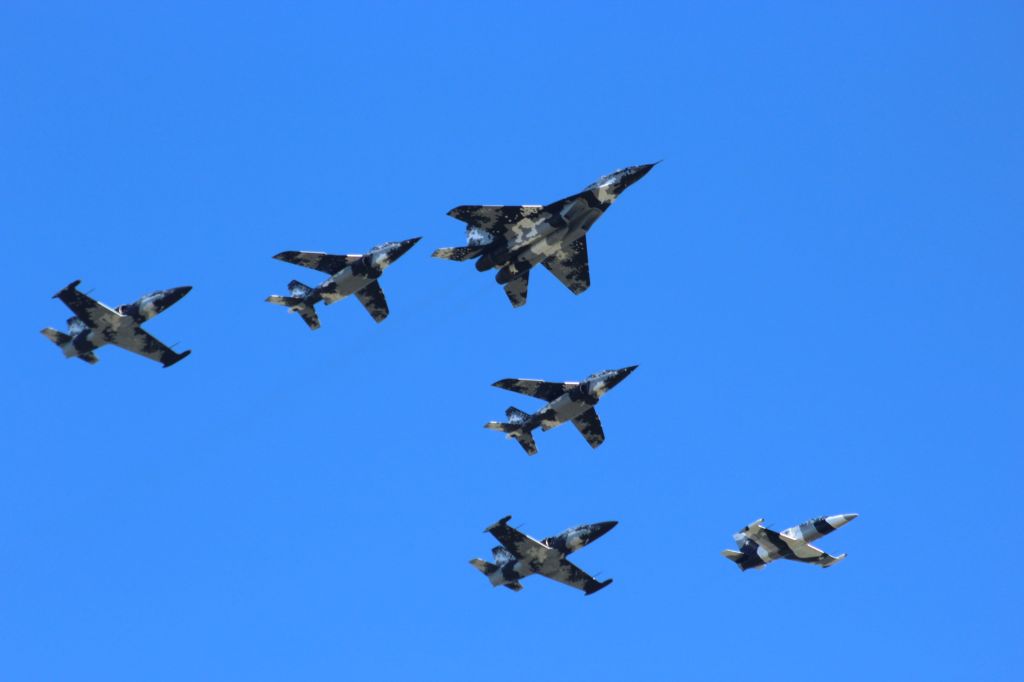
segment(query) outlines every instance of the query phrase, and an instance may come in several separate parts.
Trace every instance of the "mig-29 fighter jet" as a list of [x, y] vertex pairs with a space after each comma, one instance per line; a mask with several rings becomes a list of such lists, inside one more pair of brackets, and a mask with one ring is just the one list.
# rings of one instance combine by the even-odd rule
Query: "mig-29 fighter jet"
[[458, 206], [447, 214], [467, 224], [467, 246], [440, 248], [433, 253], [434, 257], [457, 261], [477, 258], [476, 267], [479, 272], [497, 268], [496, 282], [503, 285], [512, 306], [519, 307], [526, 303], [530, 269], [540, 262], [574, 294], [580, 294], [590, 286], [590, 280], [586, 234], [594, 223], [625, 189], [646, 175], [655, 164], [646, 164], [622, 169], [601, 178], [580, 192], [545, 206], [534, 205], [516, 206]]
[[540, 427], [544, 432], [570, 420], [594, 449], [604, 442], [605, 437], [601, 423], [594, 407], [602, 396], [632, 373], [638, 366], [631, 366], [622, 369], [597, 372], [580, 382], [557, 383], [526, 379], [505, 379], [495, 382], [493, 386], [535, 397], [547, 401], [545, 406], [531, 415], [513, 407], [506, 409], [507, 423], [492, 421], [484, 425], [488, 429], [504, 432], [507, 438], [514, 438], [530, 456], [538, 452], [531, 430]]
[[331, 276], [316, 287], [310, 287], [296, 280], [291, 281], [288, 286], [290, 296], [273, 295], [267, 298], [267, 302], [288, 307], [290, 312], [297, 312], [312, 330], [319, 329], [320, 323], [313, 305], [319, 302], [329, 305], [354, 294], [378, 324], [386, 318], [389, 312], [384, 294], [377, 280], [386, 268], [393, 263], [419, 241], [419, 237], [398, 242], [388, 242], [375, 246], [367, 254], [345, 255], [333, 255], [320, 252], [286, 251], [275, 255], [275, 259], [318, 270]]
[[141, 324], [165, 310], [191, 291], [191, 286], [178, 287], [149, 294], [130, 304], [125, 304], [112, 309], [75, 289], [81, 281], [77, 279], [52, 297], [60, 299], [76, 315], [68, 319], [68, 332], [64, 333], [49, 327], [42, 330], [42, 334], [60, 347], [67, 358], [76, 357], [93, 365], [100, 360], [93, 351], [104, 345], [112, 344], [161, 363], [165, 367], [170, 367], [190, 354], [190, 349], [178, 354], [142, 329]]
[[856, 518], [858, 514], [842, 514], [816, 518], [785, 530], [780, 533], [766, 528], [762, 524], [765, 519], [759, 519], [733, 535], [740, 551], [724, 550], [722, 555], [734, 562], [743, 571], [753, 568], [761, 569], [768, 563], [781, 558], [818, 565], [826, 568], [844, 559], [847, 555], [832, 556], [815, 547], [809, 543], [835, 530]]
[[521, 579], [533, 574], [539, 574], [559, 582], [584, 591], [586, 596], [592, 594], [612, 583], [612, 578], [600, 583], [566, 559], [567, 555], [596, 540], [617, 525], [616, 521], [584, 525], [569, 529], [558, 535], [539, 541], [526, 535], [507, 525], [512, 516], [506, 516], [483, 531], [489, 532], [502, 544], [492, 549], [494, 564], [478, 558], [469, 561], [473, 566], [488, 577], [493, 586], [503, 585], [514, 591], [522, 590]]

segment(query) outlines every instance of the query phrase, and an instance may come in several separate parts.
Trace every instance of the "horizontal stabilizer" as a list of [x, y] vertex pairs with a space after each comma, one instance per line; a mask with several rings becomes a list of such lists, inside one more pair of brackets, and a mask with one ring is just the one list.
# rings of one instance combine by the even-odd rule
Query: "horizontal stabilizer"
[[740, 565], [743, 558], [743, 553], [736, 551], [727, 549], [721, 552], [722, 556], [726, 557], [738, 565], [742, 571], [743, 567]]
[[300, 316], [313, 331], [320, 327], [319, 319], [313, 306], [304, 303], [302, 298], [287, 296], [271, 295], [265, 301], [273, 304], [285, 306], [289, 308], [289, 312], [298, 312]]
[[58, 346], [62, 346], [70, 342], [72, 337], [53, 328], [48, 327], [40, 331], [41, 333]]
[[85, 361], [89, 364], [95, 364], [99, 362], [99, 358], [91, 351], [87, 351], [89, 352], [80, 353], [77, 357], [81, 360]]
[[514, 581], [512, 582], [504, 583], [504, 586], [512, 591], [517, 592], [523, 589], [522, 584], [518, 581]]
[[437, 249], [433, 252], [432, 257], [456, 261], [463, 261], [468, 260], [477, 256], [481, 253], [482, 249], [478, 247], [445, 247]]
[[480, 558], [471, 559], [469, 563], [482, 573], [488, 576], [498, 570], [497, 566]]

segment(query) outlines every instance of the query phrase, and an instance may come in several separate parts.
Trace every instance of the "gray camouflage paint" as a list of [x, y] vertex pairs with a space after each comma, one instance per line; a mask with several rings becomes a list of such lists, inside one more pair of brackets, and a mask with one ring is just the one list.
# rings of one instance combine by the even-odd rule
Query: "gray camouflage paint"
[[858, 514], [841, 514], [824, 517], [819, 517], [787, 529], [780, 533], [766, 528], [762, 524], [764, 519], [759, 519], [733, 535], [739, 551], [725, 550], [721, 553], [736, 564], [742, 571], [762, 568], [767, 564], [780, 558], [817, 565], [826, 568], [844, 559], [847, 555], [832, 556], [813, 546], [810, 542], [830, 533], [856, 518]]
[[66, 358], [76, 357], [92, 365], [100, 361], [94, 351], [107, 344], [115, 345], [158, 362], [165, 367], [169, 367], [189, 355], [191, 350], [178, 354], [142, 329], [141, 324], [162, 312], [181, 299], [191, 290], [191, 286], [179, 287], [155, 292], [146, 295], [132, 303], [110, 308], [76, 290], [81, 280], [76, 280], [53, 296], [63, 302], [75, 315], [67, 320], [68, 329], [65, 334], [49, 326], [40, 332], [61, 348]]
[[546, 405], [531, 415], [512, 406], [505, 411], [509, 422], [487, 422], [483, 427], [505, 433], [507, 438], [515, 439], [530, 456], [538, 452], [531, 432], [538, 427], [543, 431], [547, 431], [571, 420], [593, 449], [599, 447], [605, 440], [603, 429], [595, 408], [601, 397], [631, 374], [638, 367], [634, 365], [622, 369], [601, 371], [591, 375], [582, 381], [560, 383], [526, 379], [505, 379], [495, 382], [493, 386], [538, 398], [547, 401]]
[[512, 306], [519, 307], [526, 303], [530, 269], [541, 263], [574, 294], [580, 294], [590, 286], [590, 279], [586, 235], [595, 222], [628, 187], [646, 175], [655, 164], [646, 164], [622, 169], [603, 177], [580, 192], [545, 206], [460, 206], [449, 211], [449, 215], [467, 224], [465, 247], [449, 247], [438, 249], [433, 253], [433, 257], [459, 261], [475, 258], [477, 271], [497, 269], [496, 281], [503, 286]]
[[389, 242], [375, 246], [367, 254], [347, 255], [334, 255], [318, 252], [287, 251], [274, 255], [276, 259], [327, 273], [330, 277], [314, 288], [295, 280], [289, 283], [289, 296], [272, 295], [265, 300], [271, 303], [288, 307], [290, 312], [297, 312], [313, 331], [321, 326], [314, 307], [319, 302], [329, 305], [353, 295], [359, 300], [376, 322], [381, 322], [388, 316], [389, 310], [384, 294], [377, 280], [385, 270], [419, 241], [419, 237], [398, 242]]
[[599, 582], [566, 559], [568, 555], [598, 539], [617, 525], [617, 521], [611, 521], [577, 526], [540, 541], [526, 535], [507, 525], [512, 516], [507, 516], [485, 529], [502, 544], [492, 549], [493, 563], [477, 558], [469, 562], [488, 578], [492, 586], [504, 586], [516, 592], [522, 589], [521, 580], [535, 573], [583, 591], [588, 596], [612, 583], [611, 579]]

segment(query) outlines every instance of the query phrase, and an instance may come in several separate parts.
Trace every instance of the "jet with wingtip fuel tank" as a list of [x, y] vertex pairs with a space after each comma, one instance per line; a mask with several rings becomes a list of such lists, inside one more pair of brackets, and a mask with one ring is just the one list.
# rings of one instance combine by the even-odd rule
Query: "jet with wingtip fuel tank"
[[530, 270], [541, 263], [574, 294], [580, 294], [590, 286], [589, 262], [586, 236], [593, 225], [627, 188], [645, 176], [657, 164], [645, 164], [625, 168], [602, 177], [582, 191], [547, 205], [502, 206], [484, 205], [459, 206], [449, 211], [448, 215], [466, 223], [467, 246], [438, 248], [432, 256], [457, 262], [476, 258], [476, 269], [481, 272], [497, 268], [496, 281], [503, 286], [507, 296], [515, 308], [526, 304]]
[[858, 514], [840, 514], [815, 518], [780, 532], [774, 531], [763, 526], [764, 519], [759, 519], [732, 535], [740, 551], [724, 550], [722, 555], [734, 562], [743, 572], [749, 569], [761, 569], [767, 564], [780, 558], [817, 565], [825, 569], [844, 559], [848, 555], [831, 556], [809, 543], [831, 532], [857, 518]]
[[507, 516], [485, 529], [484, 533], [491, 533], [501, 544], [492, 549], [493, 563], [477, 558], [469, 562], [488, 578], [493, 587], [502, 586], [517, 592], [522, 589], [521, 579], [534, 574], [538, 574], [582, 591], [588, 596], [613, 583], [612, 579], [600, 582], [567, 560], [568, 555], [598, 539], [617, 525], [616, 520], [573, 527], [557, 535], [539, 541], [522, 533], [508, 525], [511, 516]]
[[535, 413], [529, 414], [515, 407], [509, 407], [506, 411], [508, 422], [490, 421], [484, 427], [505, 433], [507, 438], [515, 439], [530, 456], [538, 452], [532, 431], [537, 428], [546, 431], [571, 420], [593, 449], [599, 447], [605, 439], [602, 425], [595, 408], [601, 397], [631, 374], [638, 367], [634, 366], [598, 372], [579, 382], [550, 382], [528, 379], [505, 379], [495, 382], [493, 386], [545, 400], [547, 404]]
[[288, 286], [289, 296], [272, 295], [265, 300], [274, 304], [288, 307], [290, 312], [297, 312], [312, 331], [320, 328], [320, 322], [314, 307], [319, 302], [329, 305], [353, 294], [378, 324], [388, 316], [389, 310], [384, 294], [377, 280], [385, 270], [421, 239], [417, 237], [399, 242], [388, 242], [374, 246], [367, 254], [334, 255], [321, 252], [287, 251], [274, 255], [275, 259], [324, 272], [330, 277], [314, 288], [294, 279]]
[[100, 360], [94, 351], [107, 344], [114, 345], [161, 363], [165, 367], [169, 367], [189, 355], [191, 351], [187, 350], [179, 354], [142, 329], [141, 324], [165, 310], [185, 296], [193, 287], [185, 286], [150, 293], [131, 303], [111, 308], [77, 290], [80, 280], [75, 280], [52, 297], [61, 300], [75, 315], [67, 320], [68, 329], [66, 333], [47, 327], [41, 333], [61, 348], [66, 358], [76, 357], [90, 364], [95, 364]]

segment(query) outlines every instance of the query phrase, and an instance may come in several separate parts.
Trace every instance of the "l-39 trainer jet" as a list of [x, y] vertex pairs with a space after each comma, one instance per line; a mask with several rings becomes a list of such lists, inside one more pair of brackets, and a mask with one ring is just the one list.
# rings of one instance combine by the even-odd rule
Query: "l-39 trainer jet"
[[178, 287], [148, 294], [134, 302], [112, 309], [76, 290], [81, 281], [77, 279], [52, 297], [60, 299], [76, 315], [68, 319], [68, 332], [64, 333], [49, 327], [42, 330], [42, 334], [60, 347], [67, 358], [76, 357], [93, 365], [100, 360], [93, 351], [104, 345], [112, 344], [161, 363], [165, 367], [169, 367], [189, 355], [191, 351], [187, 350], [178, 354], [142, 329], [141, 324], [165, 310], [191, 291], [191, 286]]
[[766, 564], [781, 558], [818, 565], [826, 568], [844, 559], [847, 555], [832, 556], [813, 546], [810, 542], [830, 533], [856, 518], [858, 514], [842, 514], [813, 519], [785, 530], [780, 533], [766, 528], [762, 524], [765, 519], [759, 519], [733, 535], [740, 551], [724, 550], [721, 554], [735, 563], [744, 571], [752, 568], [761, 570]]
[[560, 534], [538, 541], [507, 525], [512, 516], [507, 516], [485, 529], [502, 544], [492, 549], [494, 564], [477, 558], [469, 562], [487, 577], [494, 587], [502, 585], [514, 591], [522, 590], [521, 579], [533, 574], [539, 574], [559, 582], [584, 591], [586, 596], [592, 594], [612, 583], [612, 578], [601, 583], [567, 560], [566, 556], [599, 538], [617, 525], [616, 521], [584, 525], [568, 529]]
[[434, 257], [457, 261], [475, 258], [477, 271], [497, 269], [496, 281], [503, 286], [512, 306], [519, 307], [526, 303], [530, 270], [540, 262], [574, 294], [580, 294], [590, 286], [590, 279], [586, 233], [625, 189], [646, 175], [655, 164], [646, 164], [625, 168], [604, 176], [580, 192], [547, 205], [502, 206], [480, 205], [457, 206], [447, 214], [466, 223], [467, 246], [439, 248], [433, 253]]
[[293, 279], [288, 285], [289, 296], [272, 295], [265, 300], [271, 303], [288, 307], [290, 312], [297, 312], [312, 330], [318, 329], [320, 324], [314, 305], [319, 302], [329, 305], [352, 295], [356, 296], [377, 323], [383, 321], [389, 314], [388, 306], [383, 292], [377, 280], [386, 268], [392, 264], [419, 241], [419, 237], [398, 242], [389, 242], [374, 246], [367, 254], [343, 255], [333, 255], [320, 252], [287, 251], [274, 255], [276, 259], [328, 273], [330, 277], [314, 288]]
[[560, 383], [526, 379], [505, 379], [495, 382], [493, 386], [542, 399], [548, 401], [546, 405], [532, 415], [510, 406], [506, 411], [508, 423], [492, 421], [484, 425], [488, 429], [504, 432], [507, 438], [514, 438], [530, 456], [538, 452], [532, 433], [533, 429], [540, 427], [542, 431], [547, 431], [570, 420], [594, 449], [604, 442], [605, 438], [601, 422], [594, 407], [602, 396], [618, 384], [636, 369], [635, 365], [621, 369], [601, 371], [591, 375], [582, 381]]

